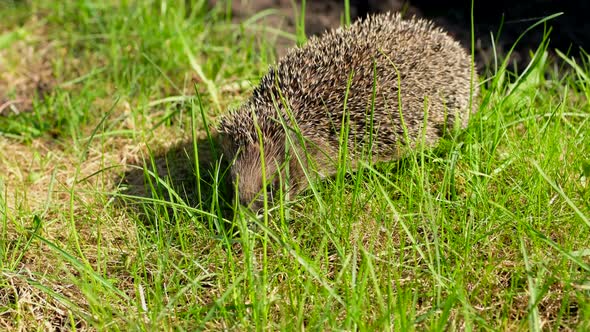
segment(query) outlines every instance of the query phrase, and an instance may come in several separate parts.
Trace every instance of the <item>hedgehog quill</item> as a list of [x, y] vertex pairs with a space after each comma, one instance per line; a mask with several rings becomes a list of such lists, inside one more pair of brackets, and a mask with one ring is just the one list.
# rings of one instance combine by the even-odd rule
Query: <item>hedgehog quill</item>
[[321, 178], [335, 174], [338, 168], [340, 152], [344, 146], [352, 166], [370, 153], [372, 161], [388, 161], [400, 158], [420, 140], [432, 146], [451, 128], [466, 126], [470, 113], [475, 112], [475, 99], [478, 94], [477, 79], [470, 56], [460, 44], [430, 22], [422, 19], [402, 19], [400, 15], [387, 13], [373, 16], [357, 21], [349, 27], [330, 31], [319, 37], [311, 37], [305, 46], [291, 50], [276, 65], [271, 67], [245, 103], [222, 118], [217, 128], [225, 157], [233, 160], [230, 171], [232, 179], [237, 186], [239, 203], [258, 211], [263, 206], [263, 183], [267, 184], [267, 196], [271, 203], [284, 180], [291, 198], [307, 188], [310, 174]]

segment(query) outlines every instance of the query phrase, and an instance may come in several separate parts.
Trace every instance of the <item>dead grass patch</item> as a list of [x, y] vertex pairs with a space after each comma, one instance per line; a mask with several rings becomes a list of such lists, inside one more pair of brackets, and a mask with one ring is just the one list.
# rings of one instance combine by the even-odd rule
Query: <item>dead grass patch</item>
[[57, 47], [56, 42], [51, 40], [45, 33], [37, 17], [32, 17], [26, 26], [9, 31], [0, 31], [0, 35], [9, 36], [6, 48], [0, 48], [0, 115], [17, 114], [32, 111], [35, 99], [42, 99], [51, 93], [57, 83], [53, 68], [53, 64], [56, 58], [63, 56], [64, 50]]
[[32, 273], [29, 269], [24, 268], [15, 273], [4, 272], [0, 273], [0, 309], [0, 329], [18, 331], [38, 330], [51, 331], [76, 329], [82, 331], [90, 330], [86, 322], [77, 315], [74, 315], [70, 309], [54, 297], [48, 295], [46, 291], [39, 289], [45, 287], [56, 295], [69, 299], [77, 299], [77, 303], [84, 300], [79, 291], [72, 283], [51, 281], [41, 275]]

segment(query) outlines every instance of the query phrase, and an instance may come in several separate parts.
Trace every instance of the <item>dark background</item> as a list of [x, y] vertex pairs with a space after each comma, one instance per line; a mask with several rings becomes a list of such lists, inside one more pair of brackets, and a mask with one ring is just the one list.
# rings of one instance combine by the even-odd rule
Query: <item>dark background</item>
[[[474, 0], [474, 20], [476, 61], [480, 71], [492, 62], [493, 54], [490, 32], [497, 39], [496, 50], [501, 55], [505, 55], [520, 35], [529, 27], [542, 18], [563, 11], [561, 16], [550, 20], [546, 27], [540, 25], [525, 35], [518, 45], [511, 59], [519, 68], [524, 66], [529, 59], [529, 51], [537, 49], [543, 37], [544, 28], [551, 27], [550, 42], [550, 50], [558, 49], [575, 56], [580, 56], [580, 48], [590, 50], [590, 0], [511, 0], [482, 1]], [[397, 0], [368, 0], [364, 1], [350, 0], [352, 20], [370, 13], [389, 11], [402, 11], [409, 15], [415, 15], [433, 20], [464, 44], [466, 48], [470, 48], [471, 0], [413, 0], [409, 1]], [[340, 25], [344, 4], [344, 0], [308, 0], [306, 6], [306, 33], [312, 35]], [[237, 21], [260, 11], [271, 8], [276, 9], [287, 18], [282, 27], [291, 31], [295, 30], [294, 9], [290, 0], [251, 0], [246, 2], [232, 1], [232, 13]], [[211, 0], [213, 5], [221, 0]]]

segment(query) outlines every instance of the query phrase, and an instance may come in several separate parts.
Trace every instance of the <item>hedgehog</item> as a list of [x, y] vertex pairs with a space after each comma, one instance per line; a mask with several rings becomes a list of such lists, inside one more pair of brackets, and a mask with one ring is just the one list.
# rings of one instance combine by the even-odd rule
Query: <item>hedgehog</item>
[[385, 13], [369, 16], [348, 26], [329, 31], [318, 37], [311, 37], [304, 46], [292, 49], [275, 65], [271, 66], [247, 101], [221, 118], [216, 128], [224, 156], [231, 159], [230, 174], [238, 192], [239, 203], [258, 211], [262, 208], [265, 193], [272, 204], [280, 189], [291, 198], [308, 187], [309, 181], [334, 175], [342, 164], [343, 155], [354, 170], [362, 159], [371, 162], [386, 162], [398, 159], [420, 142], [431, 147], [451, 129], [464, 128], [471, 113], [476, 111], [474, 99], [478, 96], [477, 78], [471, 56], [458, 42], [428, 20], [417, 18], [403, 19], [400, 14]]

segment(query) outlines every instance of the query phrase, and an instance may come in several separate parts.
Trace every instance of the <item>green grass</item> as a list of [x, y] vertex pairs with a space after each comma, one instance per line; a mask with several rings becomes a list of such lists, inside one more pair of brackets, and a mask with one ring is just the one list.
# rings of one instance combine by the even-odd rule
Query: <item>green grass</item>
[[0, 5], [13, 19], [0, 25], [0, 66], [20, 63], [23, 48], [48, 51], [53, 88], [49, 98], [35, 101], [32, 112], [0, 117], [0, 329], [44, 330], [51, 326], [79, 330], [269, 329], [274, 330], [491, 330], [590, 329], [590, 58], [587, 54], [558, 66], [546, 57], [544, 44], [533, 55], [530, 67], [517, 76], [501, 66], [483, 83], [479, 111], [459, 137], [446, 139], [435, 149], [416, 149], [401, 161], [364, 167], [346, 176], [344, 166], [338, 176], [317, 184], [289, 207], [282, 205], [262, 220], [228, 210], [224, 165], [206, 165], [215, 155], [205, 129], [218, 115], [245, 99], [256, 81], [275, 60], [272, 39], [259, 36], [255, 20], [241, 26], [228, 20], [226, 5], [207, 11], [202, 0], [190, 6], [183, 1], [119, 2], [64, 1], [20, 3]]

